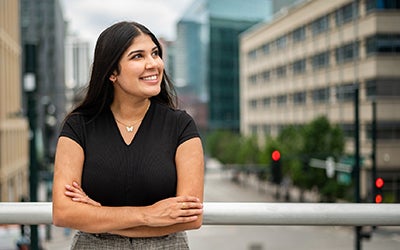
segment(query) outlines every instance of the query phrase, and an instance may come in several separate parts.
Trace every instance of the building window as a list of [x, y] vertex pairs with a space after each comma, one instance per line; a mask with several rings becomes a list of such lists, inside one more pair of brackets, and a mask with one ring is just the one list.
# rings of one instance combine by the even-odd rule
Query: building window
[[[397, 121], [389, 121], [385, 122], [381, 122], [377, 123], [376, 128], [376, 138], [382, 140], [396, 140], [400, 139], [400, 123]], [[367, 138], [370, 139], [372, 138], [372, 124], [370, 123], [366, 125], [366, 128]]]
[[300, 92], [298, 92], [294, 93], [293, 97], [293, 101], [294, 105], [305, 104], [306, 102], [306, 92], [304, 91]]
[[367, 97], [400, 97], [400, 78], [394, 78], [390, 79], [376, 79], [368, 80], [366, 83], [366, 93]]
[[340, 64], [349, 61], [353, 60], [358, 58], [359, 54], [359, 42], [354, 42], [347, 44], [336, 49], [336, 63]]
[[328, 103], [329, 101], [330, 89], [328, 88], [319, 88], [321, 89], [316, 89], [312, 91], [312, 96], [314, 104], [315, 103]]
[[249, 78], [249, 83], [253, 85], [257, 84], [257, 75], [253, 74], [255, 75], [251, 75]]
[[276, 74], [278, 78], [281, 78], [286, 76], [286, 66], [279, 66], [281, 67], [277, 67], [276, 70]]
[[305, 59], [301, 59], [296, 61], [293, 63], [293, 74], [300, 74], [305, 72], [306, 70], [306, 61]]
[[340, 85], [336, 87], [336, 99], [341, 102], [352, 101], [354, 100], [354, 84], [352, 83], [348, 84], [346, 84]]
[[320, 69], [325, 67], [329, 66], [329, 60], [330, 52], [328, 51], [326, 51], [313, 56], [312, 59], [312, 66], [314, 70]]
[[266, 124], [262, 126], [263, 134], [266, 135], [270, 135], [271, 133], [271, 126], [270, 125], [266, 125]]
[[370, 98], [375, 98], [376, 96], [376, 80], [374, 79], [372, 80], [370, 80], [366, 81], [366, 96]]
[[270, 51], [270, 45], [268, 42], [267, 44], [263, 44], [261, 48], [261, 50], [264, 55], [268, 55]]
[[276, 47], [277, 49], [281, 49], [286, 47], [286, 35], [284, 35], [280, 37], [275, 41]]
[[250, 132], [253, 136], [257, 135], [257, 125], [250, 125]]
[[317, 19], [311, 23], [312, 32], [314, 36], [326, 31], [329, 29], [329, 15], [327, 15]]
[[255, 60], [257, 56], [257, 51], [255, 50], [250, 50], [252, 51], [248, 52], [248, 56], [249, 60]]
[[277, 96], [277, 105], [280, 106], [285, 106], [287, 103], [287, 96], [285, 95], [281, 95]]
[[387, 140], [394, 139], [400, 139], [400, 124], [398, 121], [394, 121], [392, 122], [382, 122], [378, 124], [377, 140], [378, 139], [383, 139]]
[[358, 3], [359, 2], [355, 1], [338, 9], [335, 13], [336, 25], [339, 26], [340, 26], [354, 19], [358, 16]]
[[400, 53], [400, 34], [379, 34], [367, 38], [366, 41], [366, 47], [367, 53], [368, 55], [376, 53]]
[[270, 76], [271, 72], [269, 70], [267, 71], [262, 72], [262, 78], [264, 82], [266, 82], [270, 80]]
[[249, 101], [249, 105], [252, 111], [253, 110], [257, 108], [257, 100], [254, 99]]
[[270, 106], [271, 102], [271, 98], [270, 97], [266, 97], [262, 99], [262, 103], [264, 108], [268, 108]]
[[306, 34], [306, 30], [305, 26], [301, 26], [303, 27], [297, 28], [297, 29], [293, 31], [292, 36], [293, 43], [297, 43], [302, 41], [305, 40]]
[[342, 130], [345, 137], [347, 138], [354, 137], [354, 124], [344, 123], [346, 124], [341, 124], [340, 126]]
[[369, 12], [375, 10], [394, 9], [400, 9], [400, 1], [398, 0], [366, 0], [366, 8], [367, 12]]

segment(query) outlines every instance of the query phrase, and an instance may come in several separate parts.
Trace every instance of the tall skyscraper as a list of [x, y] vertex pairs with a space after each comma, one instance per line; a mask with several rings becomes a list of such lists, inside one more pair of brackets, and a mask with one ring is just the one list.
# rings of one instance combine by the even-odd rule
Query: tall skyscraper
[[66, 98], [66, 110], [69, 111], [77, 100], [75, 99], [82, 96], [82, 91], [88, 83], [90, 75], [91, 63], [90, 54], [90, 43], [86, 41], [74, 34], [68, 33], [66, 37], [65, 46], [65, 76]]
[[[21, 6], [20, 5], [21, 16], [21, 43], [24, 49], [22, 55], [23, 61], [27, 52], [25, 49], [27, 45], [35, 47], [35, 58], [31, 60], [35, 61], [36, 89], [35, 88], [36, 101], [37, 124], [38, 130], [34, 132], [37, 133], [38, 144], [43, 146], [38, 148], [41, 157], [47, 166], [51, 161], [54, 154], [57, 138], [57, 131], [65, 115], [66, 98], [65, 94], [64, 59], [65, 25], [61, 6], [58, 0], [20, 0]], [[26, 62], [24, 61], [22, 65], [22, 72], [26, 72]]]
[[203, 129], [226, 129], [239, 131], [239, 49], [239, 37], [240, 33], [257, 23], [270, 18], [272, 11], [270, 0], [252, 0], [248, 1], [234, 0], [204, 0], [193, 2], [178, 23], [177, 29], [175, 78], [179, 91], [196, 99], [191, 103], [193, 111], [198, 107], [206, 108], [207, 114], [207, 123]]

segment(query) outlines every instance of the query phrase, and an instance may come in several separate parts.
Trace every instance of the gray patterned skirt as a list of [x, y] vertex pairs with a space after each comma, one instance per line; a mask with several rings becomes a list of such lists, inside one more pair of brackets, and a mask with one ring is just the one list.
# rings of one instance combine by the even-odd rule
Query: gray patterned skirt
[[72, 242], [71, 250], [109, 250], [111, 249], [126, 250], [130, 249], [141, 250], [172, 249], [177, 250], [187, 250], [189, 249], [187, 237], [186, 232], [181, 232], [175, 233], [165, 236], [159, 237], [137, 238], [131, 238], [117, 235], [109, 234], [92, 234], [79, 231], [75, 235]]

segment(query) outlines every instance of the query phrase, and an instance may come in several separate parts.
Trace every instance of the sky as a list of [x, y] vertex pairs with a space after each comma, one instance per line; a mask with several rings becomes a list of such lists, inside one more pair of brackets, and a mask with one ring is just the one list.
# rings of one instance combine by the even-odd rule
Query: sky
[[135, 21], [144, 25], [152, 31], [158, 37], [162, 37], [173, 41], [176, 37], [176, 23], [182, 16], [184, 12], [194, 0], [60, 0], [63, 10], [64, 19], [68, 21], [69, 25], [69, 30], [77, 34], [82, 38], [90, 42], [93, 48], [97, 38], [102, 31], [116, 22], [121, 21]]

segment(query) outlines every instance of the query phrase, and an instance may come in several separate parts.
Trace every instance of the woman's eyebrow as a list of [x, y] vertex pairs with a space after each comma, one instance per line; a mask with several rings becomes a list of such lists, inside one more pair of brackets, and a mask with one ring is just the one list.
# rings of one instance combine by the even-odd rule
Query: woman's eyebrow
[[127, 56], [129, 57], [129, 56], [133, 54], [140, 53], [144, 52], [144, 50], [133, 50], [135, 51], [130, 51]]
[[[129, 52], [127, 56], [129, 57], [129, 56], [133, 54], [140, 53], [144, 52], [145, 50], [140, 49], [138, 50], [134, 50]], [[156, 46], [154, 46], [151, 51], [157, 50], [159, 48]]]

